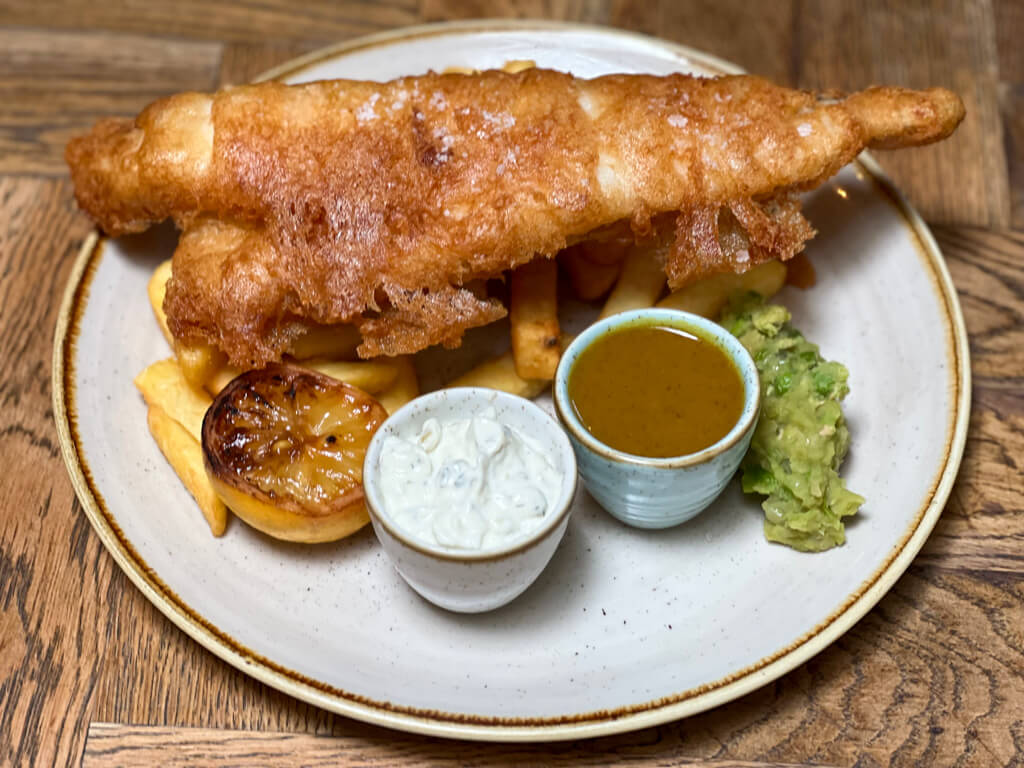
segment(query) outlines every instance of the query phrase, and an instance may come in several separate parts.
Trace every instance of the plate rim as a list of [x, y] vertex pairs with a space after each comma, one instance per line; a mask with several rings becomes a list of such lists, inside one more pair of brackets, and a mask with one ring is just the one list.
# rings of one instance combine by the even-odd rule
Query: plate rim
[[[672, 696], [621, 709], [549, 718], [484, 718], [399, 706], [334, 689], [252, 652], [212, 624], [178, 597], [134, 550], [106, 506], [82, 452], [75, 422], [73, 376], [78, 324], [87, 303], [93, 278], [108, 240], [94, 229], [82, 243], [65, 287], [55, 328], [52, 364], [52, 404], [62, 457], [78, 498], [92, 526], [119, 567], [152, 604], [193, 640], [240, 671], [282, 692], [325, 709], [361, 721], [418, 734], [482, 741], [507, 742], [553, 741], [596, 737], [641, 729], [691, 716], [750, 693], [811, 659], [850, 629], [888, 592], [916, 556], [941, 515], [955, 482], [964, 451], [971, 404], [971, 371], [966, 328], [956, 291], [937, 242], [921, 217], [886, 176], [875, 160], [865, 151], [856, 162], [903, 217], [925, 266], [929, 269], [950, 333], [946, 343], [954, 363], [950, 376], [956, 391], [952, 399], [956, 412], [945, 440], [946, 456], [917, 515], [887, 559], [822, 622], [782, 649], [717, 681]], [[431, 36], [510, 31], [586, 32], [629, 39], [724, 72], [742, 72], [734, 64], [680, 44], [613, 28], [567, 22], [519, 20], [474, 20], [417, 25], [360, 37], [318, 49], [264, 72], [256, 81], [284, 77], [323, 61], [360, 50]]]

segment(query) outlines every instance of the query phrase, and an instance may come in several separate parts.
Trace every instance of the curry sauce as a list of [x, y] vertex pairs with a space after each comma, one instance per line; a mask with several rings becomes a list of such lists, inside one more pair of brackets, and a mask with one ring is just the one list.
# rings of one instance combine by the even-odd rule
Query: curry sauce
[[739, 420], [745, 402], [742, 377], [724, 351], [717, 345], [686, 330], [658, 324], [619, 327], [598, 338], [579, 355], [569, 374], [568, 393], [577, 416], [594, 438], [619, 451], [644, 457], [661, 458], [680, 456], [701, 451], [722, 439]]

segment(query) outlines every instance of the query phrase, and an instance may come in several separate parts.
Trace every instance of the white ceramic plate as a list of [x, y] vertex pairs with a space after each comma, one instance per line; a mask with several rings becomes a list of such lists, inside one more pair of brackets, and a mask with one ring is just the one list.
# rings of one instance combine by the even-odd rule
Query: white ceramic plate
[[[781, 293], [800, 328], [851, 371], [852, 392], [845, 403], [854, 443], [843, 473], [868, 502], [849, 528], [846, 547], [812, 556], [765, 543], [757, 500], [744, 498], [735, 485], [704, 515], [671, 531], [645, 532], [618, 525], [581, 492], [567, 537], [539, 581], [506, 609], [478, 616], [454, 615], [428, 605], [409, 589], [384, 558], [370, 529], [336, 545], [298, 546], [273, 542], [234, 519], [225, 538], [215, 539], [147, 432], [144, 406], [131, 381], [145, 365], [169, 353], [146, 302], [146, 282], [156, 264], [171, 254], [175, 235], [166, 228], [138, 239], [87, 241], [73, 272], [57, 330], [54, 365], [54, 407], [65, 460], [87, 515], [116, 561], [149, 599], [195, 640], [246, 673], [299, 698], [352, 717], [409, 731], [485, 740], [546, 740], [578, 738], [639, 728], [697, 713], [750, 691], [804, 662], [850, 628], [892, 585], [919, 549], [941, 512], [961, 458], [969, 408], [969, 363], [962, 317], [943, 259], [924, 224], [865, 157], [807, 199], [807, 215], [820, 232], [808, 249], [819, 276], [815, 289]], [[292, 81], [332, 77], [382, 79], [455, 65], [489, 67], [520, 58], [587, 76], [608, 72], [735, 71], [734, 67], [693, 50], [610, 30], [546, 24], [491, 23], [424, 27], [361, 40], [305, 58], [271, 74]], [[461, 365], [506, 332], [499, 328], [476, 334], [460, 354], [426, 356], [427, 380]]]

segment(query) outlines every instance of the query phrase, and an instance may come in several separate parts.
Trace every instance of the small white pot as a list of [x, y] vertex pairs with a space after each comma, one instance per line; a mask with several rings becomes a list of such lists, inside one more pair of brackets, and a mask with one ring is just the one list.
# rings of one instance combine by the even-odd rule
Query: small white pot
[[[413, 589], [432, 603], [456, 612], [484, 612], [510, 602], [533, 583], [551, 559], [565, 532], [577, 483], [577, 468], [573, 450], [565, 433], [556, 421], [529, 400], [499, 391], [481, 388], [451, 388], [437, 391], [417, 398], [393, 414], [377, 431], [368, 448], [364, 464], [363, 478], [367, 507], [374, 530], [384, 550], [400, 574]], [[385, 437], [392, 435], [407, 438], [418, 433], [426, 419], [436, 418], [442, 421], [468, 418], [488, 407], [494, 407], [499, 421], [538, 442], [553, 463], [562, 479], [557, 501], [540, 526], [526, 537], [501, 548], [470, 552], [456, 551], [426, 543], [409, 535], [390, 518], [380, 491], [380, 456]]]

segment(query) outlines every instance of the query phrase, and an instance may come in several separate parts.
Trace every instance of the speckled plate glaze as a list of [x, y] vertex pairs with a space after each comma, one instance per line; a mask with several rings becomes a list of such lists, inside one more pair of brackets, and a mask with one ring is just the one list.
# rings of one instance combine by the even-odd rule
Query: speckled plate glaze
[[[474, 616], [449, 614], [414, 595], [383, 556], [370, 528], [336, 545], [298, 546], [271, 541], [234, 519], [225, 538], [215, 539], [147, 432], [144, 406], [131, 381], [139, 370], [169, 353], [146, 302], [146, 282], [156, 264], [170, 255], [176, 237], [167, 227], [131, 240], [87, 240], [72, 273], [55, 336], [54, 411], [65, 462], [87, 515], [115, 560], [151, 601], [189, 635], [237, 668], [300, 699], [355, 718], [404, 730], [460, 738], [509, 741], [573, 739], [636, 729], [706, 710], [757, 688], [811, 658], [853, 625], [890, 588], [920, 548], [944, 507], [962, 454], [969, 408], [969, 361], [962, 317], [943, 259], [924, 223], [884, 179], [875, 163], [866, 156], [806, 200], [807, 215], [820, 232], [808, 249], [819, 276], [815, 289], [781, 293], [801, 329], [851, 370], [852, 391], [846, 405], [854, 446], [843, 470], [851, 487], [868, 497], [842, 548], [810, 556], [764, 542], [758, 502], [743, 497], [734, 483], [701, 517], [669, 531], [647, 532], [620, 525], [580, 492], [568, 532], [545, 573], [519, 599], [496, 612]], [[354, 41], [288, 64], [267, 75], [293, 82], [332, 77], [382, 79], [455, 65], [489, 67], [522, 58], [589, 77], [606, 72], [737, 71], [725, 62], [665, 42], [604, 29], [533, 23], [486, 22], [416, 28]], [[426, 355], [423, 373], [426, 384], [502, 343], [504, 327], [475, 334], [459, 353]]]

